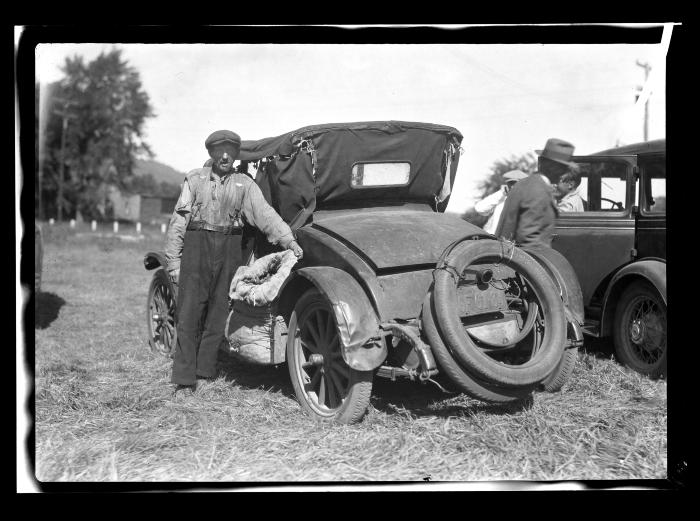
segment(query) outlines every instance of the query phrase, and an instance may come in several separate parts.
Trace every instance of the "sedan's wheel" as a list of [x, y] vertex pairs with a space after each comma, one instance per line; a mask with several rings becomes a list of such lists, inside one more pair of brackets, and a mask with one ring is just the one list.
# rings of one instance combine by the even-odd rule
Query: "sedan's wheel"
[[148, 292], [147, 311], [147, 320], [149, 339], [149, 344], [153, 352], [170, 357], [173, 353], [176, 342], [176, 326], [175, 322], [176, 304], [176, 299], [165, 270], [161, 268], [155, 272]]
[[666, 331], [667, 317], [666, 305], [660, 297], [657, 290], [650, 284], [646, 282], [635, 282], [625, 289], [621, 296], [616, 309], [614, 339], [616, 355], [621, 362], [636, 371], [654, 377], [658, 377], [666, 373], [667, 355]]
[[367, 410], [372, 389], [372, 371], [358, 371], [349, 367], [343, 359], [333, 311], [323, 296], [315, 288], [306, 292], [297, 303], [290, 318], [287, 348], [287, 360], [293, 387], [301, 406], [317, 420], [344, 423], [352, 423], [360, 420]]

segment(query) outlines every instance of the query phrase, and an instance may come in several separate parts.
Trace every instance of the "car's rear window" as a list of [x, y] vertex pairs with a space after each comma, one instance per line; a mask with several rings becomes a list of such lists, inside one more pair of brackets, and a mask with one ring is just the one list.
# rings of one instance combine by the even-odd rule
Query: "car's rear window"
[[381, 162], [355, 163], [352, 167], [351, 187], [356, 188], [386, 186], [403, 186], [408, 183], [410, 176], [410, 162]]

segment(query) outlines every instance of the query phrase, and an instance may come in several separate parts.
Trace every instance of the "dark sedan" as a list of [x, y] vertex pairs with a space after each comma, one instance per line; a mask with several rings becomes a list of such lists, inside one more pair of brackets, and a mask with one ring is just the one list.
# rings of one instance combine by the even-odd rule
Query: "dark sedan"
[[667, 360], [666, 325], [667, 319], [666, 252], [666, 140], [656, 140], [606, 150], [587, 156], [578, 156], [573, 159], [581, 166], [581, 184], [578, 192], [584, 200], [584, 212], [560, 213], [552, 246], [567, 258], [576, 272], [581, 286], [585, 308], [584, 333], [600, 337], [612, 337], [619, 360], [636, 371], [656, 377], [666, 374]]

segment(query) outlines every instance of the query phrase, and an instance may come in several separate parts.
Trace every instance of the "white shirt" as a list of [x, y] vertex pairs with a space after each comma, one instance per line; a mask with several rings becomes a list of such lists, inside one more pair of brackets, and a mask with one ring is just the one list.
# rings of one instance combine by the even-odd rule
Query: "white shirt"
[[557, 204], [558, 210], [561, 212], [585, 212], [582, 199], [580, 195], [577, 186], [577, 188], [562, 197], [562, 198]]
[[483, 228], [487, 232], [492, 234], [495, 233], [507, 195], [501, 187], [499, 190], [476, 203], [474, 208], [477, 213], [484, 216], [491, 215]]

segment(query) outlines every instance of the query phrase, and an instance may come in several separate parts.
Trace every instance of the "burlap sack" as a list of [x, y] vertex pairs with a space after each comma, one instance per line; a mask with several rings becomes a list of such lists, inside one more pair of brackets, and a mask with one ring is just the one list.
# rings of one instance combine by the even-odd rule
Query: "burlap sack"
[[227, 320], [225, 334], [229, 344], [231, 354], [252, 363], [269, 364], [273, 363], [272, 351], [274, 336], [274, 324], [276, 319], [275, 300], [281, 287], [297, 260], [292, 251], [269, 254], [257, 260], [252, 265], [239, 267], [232, 280], [229, 295], [232, 307]]

